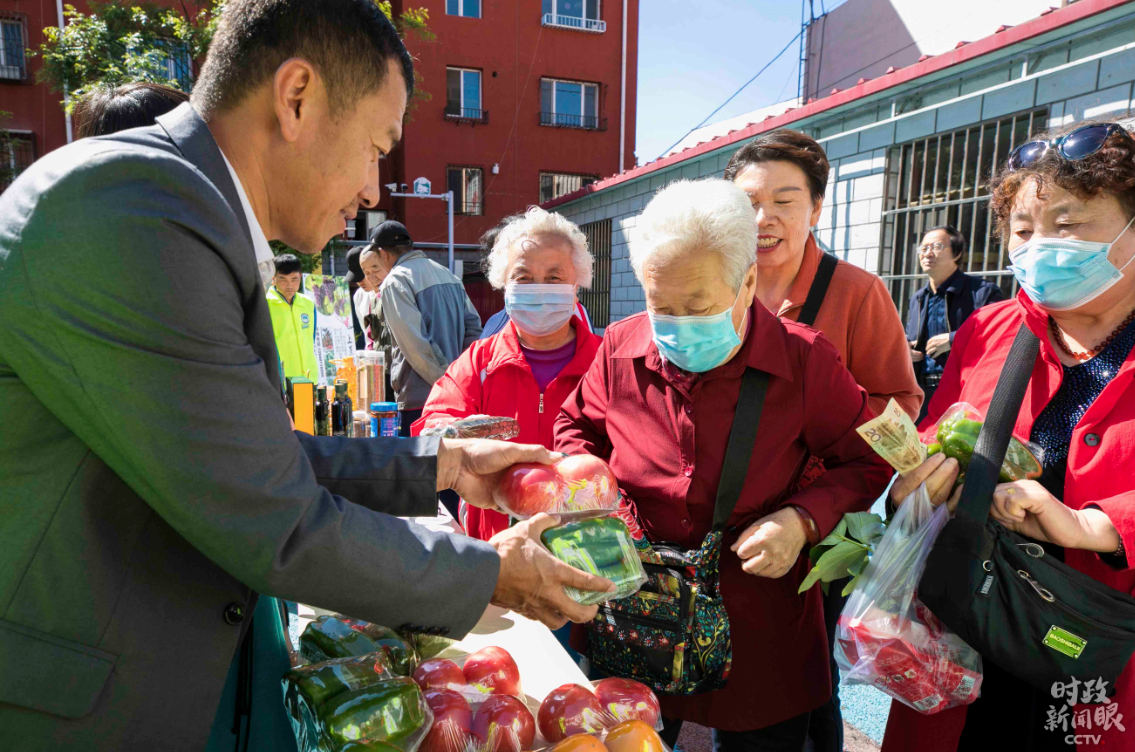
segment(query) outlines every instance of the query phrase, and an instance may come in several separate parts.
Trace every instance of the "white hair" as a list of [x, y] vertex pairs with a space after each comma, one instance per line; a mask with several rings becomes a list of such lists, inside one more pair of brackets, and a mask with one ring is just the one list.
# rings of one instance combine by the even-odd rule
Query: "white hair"
[[735, 292], [739, 290], [749, 269], [755, 263], [759, 232], [749, 196], [733, 183], [719, 178], [707, 178], [695, 181], [683, 180], [674, 182], [657, 193], [639, 217], [629, 245], [630, 260], [634, 273], [641, 283], [644, 279], [643, 268], [648, 263], [665, 263], [688, 254], [716, 253], [721, 260], [724, 279]]
[[497, 237], [487, 260], [487, 276], [490, 283], [495, 289], [501, 289], [506, 285], [512, 250], [524, 238], [555, 237], [563, 240], [572, 248], [572, 262], [576, 270], [577, 284], [580, 288], [588, 288], [592, 285], [594, 261], [588, 246], [587, 238], [577, 226], [560, 214], [547, 211], [537, 206], [532, 206], [523, 214], [509, 218]]

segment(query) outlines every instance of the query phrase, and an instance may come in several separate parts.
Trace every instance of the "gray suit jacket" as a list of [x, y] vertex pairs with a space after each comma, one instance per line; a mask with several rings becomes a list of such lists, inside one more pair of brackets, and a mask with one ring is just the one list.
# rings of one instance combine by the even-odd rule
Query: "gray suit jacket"
[[292, 433], [281, 402], [273, 332], [244, 214], [216, 143], [196, 113], [185, 104], [152, 127], [75, 143], [39, 159], [0, 198], [0, 741], [9, 749], [200, 750], [205, 744], [229, 666], [247, 622], [233, 624], [239, 606], [248, 614], [257, 591], [333, 609], [388, 626], [412, 625], [462, 635], [477, 622], [494, 589], [500, 560], [488, 544], [461, 537], [434, 534], [390, 516], [435, 513], [436, 447], [433, 440], [341, 440]]

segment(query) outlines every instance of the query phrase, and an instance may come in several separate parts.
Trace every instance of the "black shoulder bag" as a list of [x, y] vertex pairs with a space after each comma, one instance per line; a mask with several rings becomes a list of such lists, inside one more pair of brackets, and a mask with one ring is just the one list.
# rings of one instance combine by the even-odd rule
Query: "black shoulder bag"
[[731, 665], [731, 640], [728, 618], [719, 589], [718, 567], [723, 536], [744, 485], [754, 445], [769, 380], [767, 373], [748, 367], [744, 373], [717, 492], [712, 529], [698, 549], [687, 550], [674, 544], [635, 541], [648, 580], [636, 594], [600, 605], [597, 617], [586, 625], [589, 631], [587, 653], [592, 665], [607, 675], [638, 680], [662, 695], [689, 695], [724, 688]]
[[822, 251], [819, 266], [796, 322], [809, 326], [813, 326], [825, 296], [838, 262], [834, 256]]
[[967, 473], [955, 517], [944, 527], [929, 555], [917, 594], [930, 610], [967, 643], [1004, 670], [1047, 694], [1056, 682], [1066, 683], [1074, 677], [1083, 681], [1104, 679], [1109, 694], [1114, 694], [1115, 682], [1135, 651], [1135, 598], [1109, 587], [1046, 554], [1043, 547], [988, 518], [998, 475], [1039, 349], [1039, 340], [1025, 325], [1021, 325], [1001, 374]]

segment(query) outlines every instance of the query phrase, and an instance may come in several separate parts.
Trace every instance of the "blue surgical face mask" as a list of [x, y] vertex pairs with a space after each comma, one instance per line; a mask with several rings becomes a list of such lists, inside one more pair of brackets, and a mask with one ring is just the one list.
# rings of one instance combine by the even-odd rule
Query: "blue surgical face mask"
[[1115, 267], [1108, 259], [1109, 250], [1135, 222], [1134, 216], [1121, 233], [1110, 244], [1063, 238], [1035, 237], [1010, 252], [1011, 268], [1020, 285], [1034, 302], [1048, 310], [1059, 311], [1075, 309], [1100, 296], [1122, 279], [1122, 270]]
[[683, 370], [695, 373], [704, 373], [724, 363], [734, 349], [742, 342], [732, 322], [732, 313], [740, 294], [740, 290], [732, 306], [720, 313], [708, 316], [674, 316], [648, 313], [653, 335], [653, 341], [664, 359]]
[[576, 303], [575, 285], [566, 284], [525, 284], [509, 283], [505, 289], [505, 306], [508, 316], [520, 331], [533, 336], [546, 336], [559, 330], [574, 316]]

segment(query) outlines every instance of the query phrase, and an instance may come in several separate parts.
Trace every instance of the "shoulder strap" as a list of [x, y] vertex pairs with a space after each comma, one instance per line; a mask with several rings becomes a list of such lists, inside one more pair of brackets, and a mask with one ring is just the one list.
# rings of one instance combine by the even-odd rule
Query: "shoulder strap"
[[957, 514], [967, 516], [983, 526], [986, 522], [992, 502], [993, 494], [1016, 420], [1039, 350], [1039, 338], [1022, 322], [1018, 331], [998, 380], [997, 385], [966, 474]]
[[822, 304], [837, 264], [837, 259], [829, 253], [822, 252], [817, 272], [796, 322], [809, 326], [813, 325]]
[[769, 373], [752, 368], [747, 368], [742, 378], [740, 393], [732, 424], [716, 498], [713, 525], [713, 530], [724, 530], [733, 511], [743, 487], [752, 455], [769, 380]]

